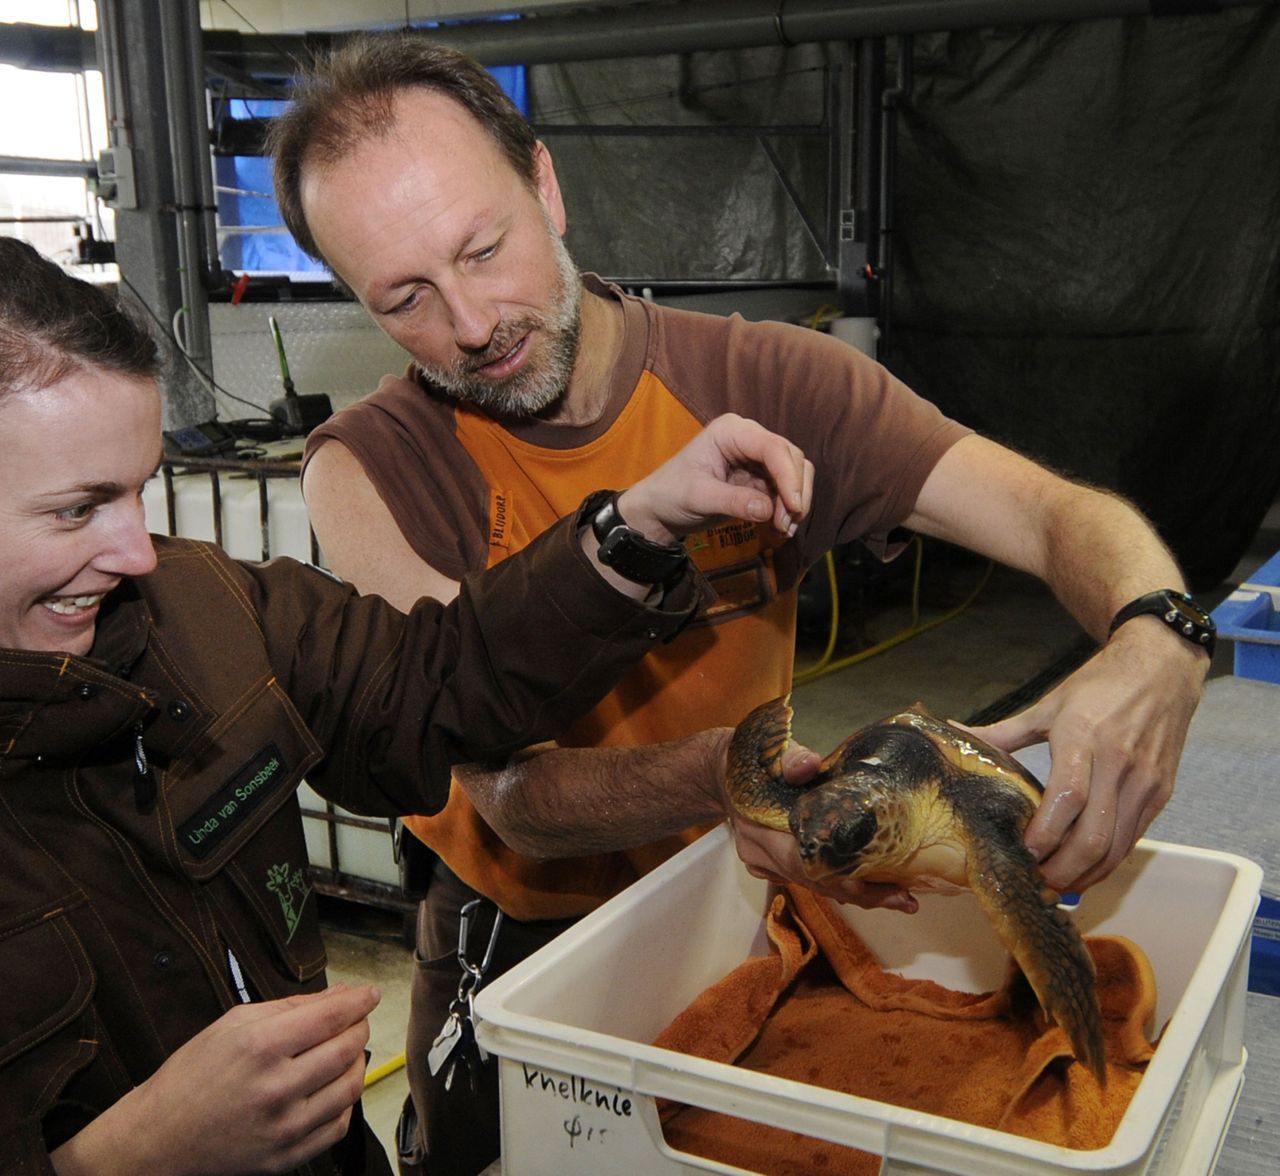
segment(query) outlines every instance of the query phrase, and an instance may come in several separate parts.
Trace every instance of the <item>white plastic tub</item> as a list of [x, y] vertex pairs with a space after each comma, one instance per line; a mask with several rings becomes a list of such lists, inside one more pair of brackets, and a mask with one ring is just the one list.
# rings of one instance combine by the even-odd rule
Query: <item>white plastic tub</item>
[[[1047, 1173], [1201, 1174], [1211, 1171], [1238, 1095], [1246, 1061], [1242, 1038], [1250, 929], [1262, 877], [1258, 865], [1231, 855], [1144, 840], [1117, 873], [1088, 892], [1076, 916], [1083, 932], [1125, 934], [1146, 950], [1160, 992], [1155, 1024], [1169, 1026], [1109, 1147], [1088, 1152], [1068, 1149], [653, 1047], [648, 1043], [703, 990], [750, 956], [768, 952], [763, 926], [770, 888], [745, 873], [721, 828], [684, 851], [484, 990], [476, 997], [479, 1042], [500, 1059], [504, 1176], [554, 1174], [737, 1172], [742, 1170], [670, 1149], [663, 1140], [653, 1099], [660, 1096], [835, 1141], [883, 1156], [882, 1173], [952, 1173], [967, 1176], [1024, 1176]], [[965, 990], [997, 987], [1005, 968], [1004, 951], [971, 895], [923, 896], [916, 916], [847, 907], [847, 918], [887, 968]]]

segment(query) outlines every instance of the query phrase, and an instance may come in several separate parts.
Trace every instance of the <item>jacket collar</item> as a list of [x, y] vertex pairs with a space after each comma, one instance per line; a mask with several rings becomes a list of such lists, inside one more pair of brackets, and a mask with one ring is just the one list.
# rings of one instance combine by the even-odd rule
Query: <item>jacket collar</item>
[[150, 613], [135, 584], [126, 581], [104, 601], [92, 650], [87, 657], [0, 648], [0, 768], [5, 760], [43, 757], [56, 763], [73, 762], [91, 749], [115, 737], [148, 716], [156, 704], [152, 692], [129, 681], [127, 676], [146, 648], [150, 630]]

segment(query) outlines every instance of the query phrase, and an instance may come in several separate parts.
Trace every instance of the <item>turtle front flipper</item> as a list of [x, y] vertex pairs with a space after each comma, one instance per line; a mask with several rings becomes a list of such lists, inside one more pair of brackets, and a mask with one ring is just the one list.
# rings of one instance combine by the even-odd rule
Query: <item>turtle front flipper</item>
[[1091, 1071], [1102, 1085], [1106, 1083], [1106, 1059], [1093, 960], [1076, 925], [1058, 905], [1058, 895], [1041, 882], [1033, 857], [1019, 838], [1010, 846], [1007, 839], [996, 835], [976, 836], [971, 831], [966, 848], [970, 887], [1008, 950], [1026, 976], [1042, 1008], [1066, 1033], [1077, 1059]]
[[783, 753], [790, 742], [792, 711], [789, 694], [758, 706], [736, 728], [729, 746], [726, 779], [726, 792], [735, 809], [750, 820], [784, 832], [790, 830], [789, 815], [797, 793], [784, 779], [782, 768]]

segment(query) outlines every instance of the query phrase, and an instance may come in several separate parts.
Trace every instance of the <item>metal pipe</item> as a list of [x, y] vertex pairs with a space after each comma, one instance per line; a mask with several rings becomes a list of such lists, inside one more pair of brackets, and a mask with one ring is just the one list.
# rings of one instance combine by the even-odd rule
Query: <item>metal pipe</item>
[[67, 160], [12, 156], [0, 156], [0, 174], [31, 175], [86, 179], [97, 175], [97, 163], [91, 160]]
[[880, 221], [878, 229], [877, 263], [881, 279], [881, 289], [879, 321], [880, 339], [879, 357], [886, 361], [891, 354], [894, 343], [893, 303], [895, 270], [895, 202], [898, 119], [901, 99], [910, 95], [912, 82], [912, 39], [908, 34], [896, 40], [896, 78], [894, 83], [884, 88], [879, 101], [881, 162], [880, 167]]
[[194, 184], [200, 204], [201, 238], [203, 246], [203, 277], [207, 290], [220, 285], [222, 272], [217, 242], [216, 199], [211, 161], [207, 88], [205, 83], [204, 58], [198, 5], [192, 0], [182, 7], [182, 36], [185, 43], [187, 64], [185, 78], [189, 93], [188, 106], [192, 119], [192, 142], [195, 170]]
[[79, 214], [49, 215], [25, 216], [21, 215], [11, 216], [0, 216], [0, 224], [86, 224], [88, 219], [84, 213]]
[[[535, 64], [821, 42], [857, 40], [868, 37], [1002, 25], [1024, 25], [1132, 15], [1153, 15], [1169, 9], [1163, 0], [700, 0], [698, 4], [637, 6], [502, 22], [482, 22], [431, 30], [432, 38], [459, 48], [486, 64]], [[1191, 0], [1195, 8], [1207, 12], [1231, 6], [1275, 4], [1278, 0]]]
[[852, 178], [849, 198], [855, 211], [854, 242], [862, 248], [842, 250], [840, 270], [841, 308], [844, 314], [877, 317], [880, 309], [881, 280], [879, 248], [879, 229], [882, 212], [881, 183], [883, 160], [881, 149], [880, 99], [885, 69], [885, 37], [869, 37], [857, 42], [857, 102], [855, 144], [857, 165]]
[[0, 65], [51, 72], [77, 72], [96, 68], [97, 56], [94, 32], [77, 28], [20, 23], [0, 23]]
[[738, 137], [757, 138], [765, 134], [772, 138], [825, 138], [826, 130], [818, 124], [760, 124], [756, 125], [736, 124], [579, 124], [534, 122], [533, 129], [538, 138], [551, 138], [559, 135], [620, 138], [633, 137], [674, 137], [685, 138], [704, 137], [720, 139]]
[[201, 274], [204, 253], [201, 241], [200, 194], [197, 185], [191, 138], [190, 90], [186, 81], [188, 57], [182, 30], [182, 15], [172, 3], [158, 3], [163, 62], [165, 99], [168, 112], [169, 141], [174, 175], [174, 209], [178, 225], [179, 276], [185, 312], [181, 342], [183, 350], [199, 370], [208, 371], [211, 366], [211, 347], [206, 294]]
[[[541, 64], [724, 49], [863, 39], [867, 37], [1004, 25], [1022, 26], [1089, 19], [1210, 12], [1224, 8], [1275, 6], [1280, 0], [703, 0], [678, 6], [649, 4], [507, 21], [477, 22], [429, 30], [431, 38], [469, 53], [485, 64]], [[289, 76], [318, 49], [343, 40], [343, 34], [250, 34], [210, 30], [203, 34], [205, 52], [230, 58], [251, 75]], [[93, 42], [77, 29], [45, 29], [38, 25], [0, 25], [0, 62], [35, 68], [72, 68], [68, 62]]]
[[98, 67], [103, 74], [109, 142], [112, 147], [130, 148], [131, 144], [127, 116], [128, 110], [126, 70], [128, 66], [121, 48], [119, 0], [98, 0], [99, 25], [96, 44], [98, 57]]

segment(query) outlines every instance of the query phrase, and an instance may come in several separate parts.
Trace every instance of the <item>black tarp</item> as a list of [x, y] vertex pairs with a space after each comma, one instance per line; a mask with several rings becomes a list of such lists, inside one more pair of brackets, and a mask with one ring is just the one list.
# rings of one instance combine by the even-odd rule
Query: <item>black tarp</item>
[[829, 50], [825, 45], [650, 57], [530, 68], [531, 117], [550, 149], [567, 203], [569, 249], [582, 266], [616, 278], [696, 283], [730, 279], [803, 281], [830, 277], [821, 249], [826, 236], [829, 137], [823, 126]]
[[[911, 91], [900, 101], [893, 207], [894, 244], [889, 366], [950, 414], [1062, 471], [1124, 493], [1149, 513], [1198, 588], [1217, 584], [1234, 566], [1280, 484], [1280, 13], [1274, 5], [1202, 15], [1128, 18], [923, 35], [911, 38]], [[627, 279], [808, 281], [832, 275], [813, 236], [831, 223], [828, 145], [793, 128], [820, 125], [827, 110], [827, 67], [842, 57], [839, 46], [810, 46], [535, 67], [530, 72], [534, 122], [582, 125], [582, 132], [546, 135], [569, 203], [569, 246], [582, 266]], [[672, 127], [635, 137], [597, 135], [590, 124]], [[790, 128], [774, 136], [742, 134], [752, 125]], [[680, 132], [721, 127], [720, 137]], [[814, 308], [831, 294], [815, 291]]]
[[1133, 18], [914, 38], [914, 82], [900, 122], [891, 367], [951, 414], [1038, 459], [1130, 496], [1150, 515], [1199, 588], [1216, 584], [1230, 573], [1280, 486], [1280, 15], [1273, 7], [1167, 19]]

